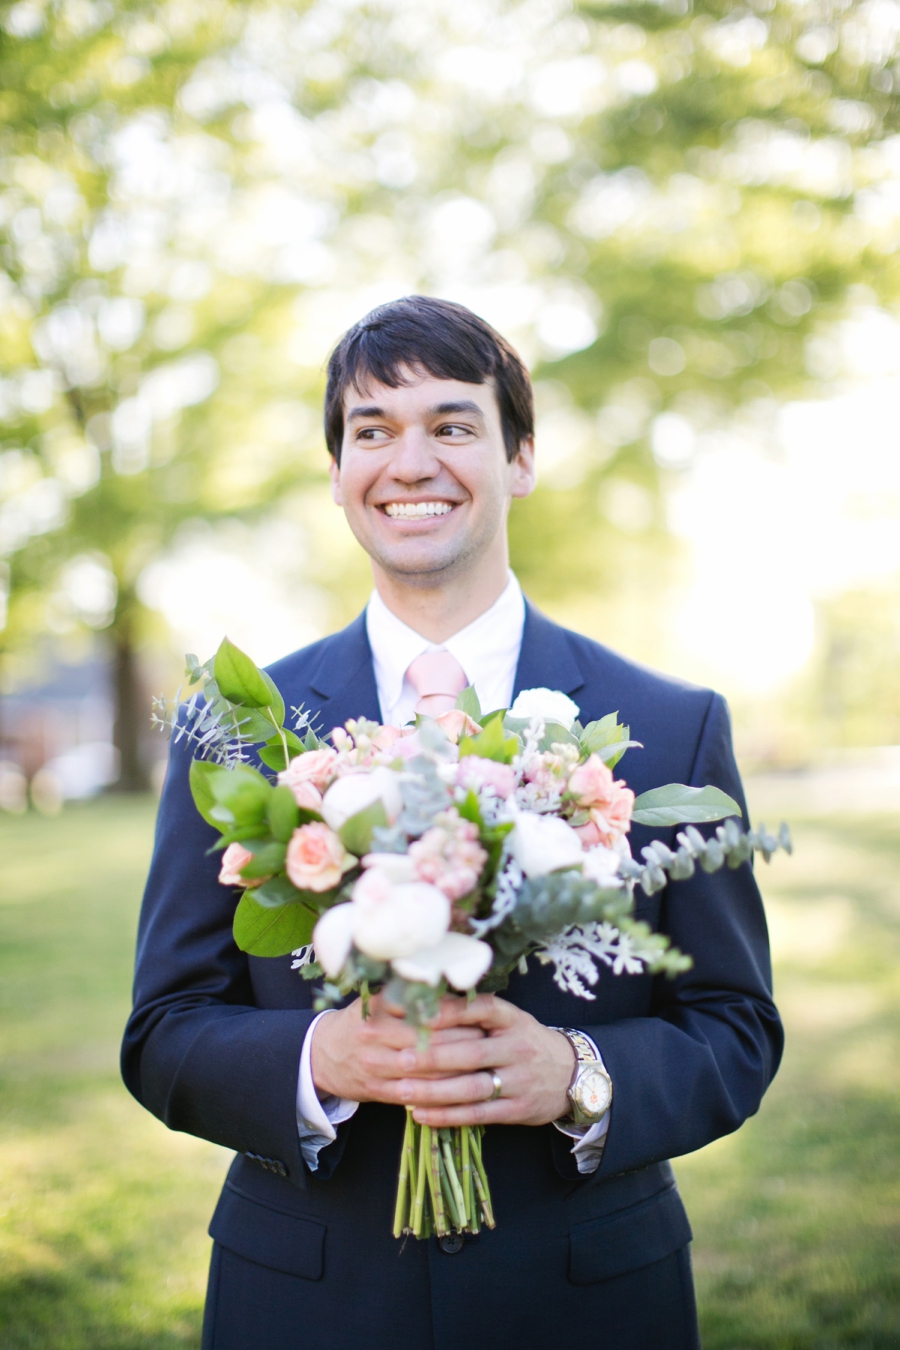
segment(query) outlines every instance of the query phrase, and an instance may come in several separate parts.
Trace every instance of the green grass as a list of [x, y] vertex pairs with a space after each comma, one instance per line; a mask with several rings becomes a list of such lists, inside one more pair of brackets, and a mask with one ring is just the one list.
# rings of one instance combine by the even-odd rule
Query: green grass
[[[167, 1132], [130, 1100], [117, 1078], [118, 1041], [127, 1011], [136, 911], [151, 844], [153, 807], [148, 802], [109, 800], [67, 810], [60, 818], [0, 819], [4, 880], [0, 901], [0, 1341], [4, 1350], [177, 1350], [198, 1345], [208, 1246], [206, 1227], [229, 1155], [211, 1145]], [[896, 822], [860, 817], [849, 824], [809, 820], [795, 828], [797, 855], [760, 868], [771, 913], [777, 963], [777, 991], [789, 1028], [786, 1061], [758, 1116], [739, 1132], [676, 1165], [696, 1233], [694, 1256], [706, 1350], [882, 1350], [900, 1346], [900, 1183], [897, 1156], [900, 1133], [900, 830]]]

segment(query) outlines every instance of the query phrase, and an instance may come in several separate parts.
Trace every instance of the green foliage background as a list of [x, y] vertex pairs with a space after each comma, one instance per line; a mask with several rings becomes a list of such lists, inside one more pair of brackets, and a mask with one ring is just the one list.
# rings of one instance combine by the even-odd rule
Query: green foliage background
[[[325, 465], [318, 423], [324, 354], [344, 325], [379, 298], [417, 289], [468, 299], [511, 334], [535, 369], [542, 412], [543, 486], [512, 517], [513, 562], [533, 598], [563, 613], [575, 594], [647, 604], [661, 571], [678, 566], [661, 505], [668, 478], [650, 452], [654, 417], [669, 409], [700, 429], [722, 425], [733, 412], [824, 388], [828, 329], [857, 298], [893, 307], [898, 295], [898, 218], [888, 202], [898, 118], [896, 5], [841, 0], [606, 4], [561, 0], [289, 4], [190, 0], [58, 3], [0, 5], [0, 439], [0, 538], [11, 596], [3, 657], [7, 682], [21, 675], [37, 634], [106, 630], [118, 655], [121, 745], [137, 786], [134, 651], [166, 639], [141, 598], [141, 575], [194, 522], [278, 517], [307, 547], [302, 573], [325, 596], [326, 626], [350, 616], [364, 592], [364, 568], [317, 518]], [[93, 608], [71, 578], [87, 563], [95, 582]]]

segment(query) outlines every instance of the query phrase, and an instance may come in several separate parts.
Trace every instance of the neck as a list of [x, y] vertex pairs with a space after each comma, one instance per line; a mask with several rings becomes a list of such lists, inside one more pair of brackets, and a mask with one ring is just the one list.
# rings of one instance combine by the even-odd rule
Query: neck
[[409, 627], [432, 643], [442, 643], [486, 612], [502, 594], [508, 582], [508, 561], [505, 550], [502, 559], [492, 560], [492, 566], [482, 565], [476, 573], [468, 572], [458, 577], [424, 576], [413, 578], [386, 571], [373, 561], [372, 566], [375, 588], [390, 611]]

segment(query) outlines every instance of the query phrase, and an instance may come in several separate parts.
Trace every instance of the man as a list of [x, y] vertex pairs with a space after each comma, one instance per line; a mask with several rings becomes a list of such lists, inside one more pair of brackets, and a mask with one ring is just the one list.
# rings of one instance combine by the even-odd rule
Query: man
[[[172, 750], [139, 936], [134, 1009], [122, 1048], [125, 1081], [138, 1099], [169, 1125], [237, 1150], [211, 1228], [214, 1244], [204, 1332], [205, 1350], [394, 1350], [482, 1350], [585, 1342], [621, 1350], [688, 1350], [698, 1343], [689, 1254], [690, 1231], [668, 1161], [738, 1127], [756, 1108], [778, 1065], [783, 1038], [771, 995], [765, 920], [750, 866], [680, 882], [650, 899], [638, 891], [637, 912], [694, 958], [693, 969], [676, 980], [603, 974], [593, 1003], [563, 993], [536, 962], [501, 995], [446, 1000], [427, 1050], [380, 996], [363, 1022], [358, 1001], [316, 1017], [310, 988], [284, 960], [248, 959], [232, 941], [233, 893], [217, 883], [217, 862], [205, 852], [216, 836], [192, 806], [187, 783], [189, 750]], [[371, 562], [376, 589], [366, 611], [348, 628], [270, 667], [287, 705], [314, 709], [327, 729], [358, 715], [402, 726], [419, 709], [437, 711], [468, 681], [485, 707], [508, 706], [518, 690], [542, 686], [563, 691], [578, 704], [584, 723], [616, 709], [646, 750], [631, 751], [622, 769], [636, 793], [672, 780], [715, 784], [742, 801], [725, 704], [716, 694], [664, 679], [545, 619], [526, 602], [508, 569], [506, 523], [510, 503], [534, 486], [533, 410], [528, 374], [508, 344], [468, 310], [445, 302], [414, 296], [375, 310], [346, 334], [330, 360], [325, 417], [334, 495]], [[405, 1103], [429, 1125], [482, 1124], [498, 1228], [473, 1238], [396, 1242], [390, 1232]], [[582, 1060], [611, 1079], [613, 1105], [575, 1123], [569, 1089], [585, 1069]], [[630, 839], [636, 853], [651, 835], [635, 826]]]

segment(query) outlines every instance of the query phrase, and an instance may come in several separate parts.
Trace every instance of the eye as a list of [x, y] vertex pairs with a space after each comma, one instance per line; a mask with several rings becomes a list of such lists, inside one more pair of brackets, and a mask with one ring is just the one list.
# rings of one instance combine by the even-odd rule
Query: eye
[[358, 430], [356, 434], [356, 440], [370, 443], [379, 442], [387, 436], [387, 432], [384, 428], [376, 427], [363, 427]]
[[474, 434], [473, 428], [460, 424], [443, 424], [436, 430], [436, 435], [444, 439], [458, 439], [462, 437]]

